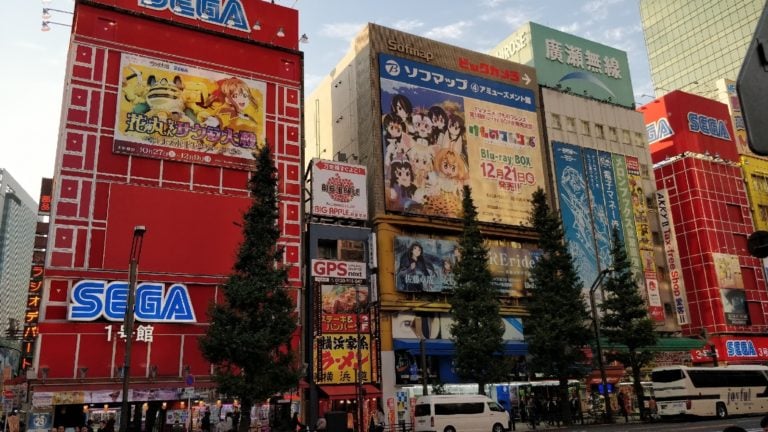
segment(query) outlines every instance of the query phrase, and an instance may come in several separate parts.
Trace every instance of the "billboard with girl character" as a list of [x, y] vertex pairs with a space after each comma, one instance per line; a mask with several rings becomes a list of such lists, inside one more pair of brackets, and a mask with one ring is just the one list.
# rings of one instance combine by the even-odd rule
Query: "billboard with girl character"
[[265, 144], [265, 118], [264, 103], [266, 83], [175, 63], [126, 54], [121, 57], [120, 82], [113, 152], [124, 154], [202, 164], [248, 169], [252, 168], [255, 151]]

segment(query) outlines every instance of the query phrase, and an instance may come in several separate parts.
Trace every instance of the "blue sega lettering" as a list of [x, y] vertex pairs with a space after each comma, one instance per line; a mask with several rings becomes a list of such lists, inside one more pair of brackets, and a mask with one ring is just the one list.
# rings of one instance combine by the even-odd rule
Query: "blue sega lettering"
[[731, 138], [726, 125], [724, 121], [701, 114], [693, 112], [689, 112], [688, 115], [689, 130], [692, 132], [699, 133], [716, 138], [724, 140], [731, 140]]
[[[72, 321], [92, 321], [103, 317], [110, 321], [123, 321], [127, 307], [128, 283], [117, 281], [109, 283], [105, 281], [91, 280], [84, 280], [77, 283], [72, 289], [71, 300], [68, 310], [68, 319]], [[189, 294], [185, 286], [181, 284], [172, 284], [164, 294], [165, 285], [161, 283], [144, 282], [138, 285], [136, 290], [135, 317], [137, 321], [150, 322], [196, 322], [194, 311], [191, 305]]]
[[139, 7], [158, 10], [170, 10], [173, 14], [214, 24], [247, 32], [250, 32], [250, 27], [241, 0], [233, 0], [225, 1], [222, 6], [221, 0], [137, 0]]
[[756, 357], [758, 355], [754, 346], [753, 341], [749, 340], [730, 340], [725, 343], [728, 357]]

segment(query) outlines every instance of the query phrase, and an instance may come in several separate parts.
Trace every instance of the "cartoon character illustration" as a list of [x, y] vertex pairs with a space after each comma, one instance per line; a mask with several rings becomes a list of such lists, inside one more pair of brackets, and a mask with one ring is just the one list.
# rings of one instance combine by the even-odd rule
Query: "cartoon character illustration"
[[123, 78], [121, 82], [121, 87], [123, 95], [126, 101], [133, 104], [132, 112], [142, 114], [146, 113], [149, 109], [146, 100], [147, 90], [147, 86], [143, 79], [142, 73], [132, 67], [128, 67], [123, 73]]
[[210, 89], [204, 82], [194, 81], [185, 83], [182, 89], [181, 97], [184, 103], [186, 116], [187, 115], [193, 122], [198, 123], [198, 115], [205, 110], [206, 101], [208, 101], [210, 97]]
[[461, 197], [465, 182], [468, 178], [468, 169], [466, 164], [460, 154], [449, 148], [439, 149], [435, 157], [434, 164], [440, 177], [439, 191], [454, 194]]
[[465, 155], [467, 150], [467, 145], [465, 133], [466, 131], [464, 120], [461, 116], [455, 113], [451, 113], [448, 117], [446, 132], [438, 145], [442, 148], [448, 148], [461, 155]]
[[246, 149], [251, 152], [250, 143], [242, 142], [244, 133], [257, 149], [264, 144], [256, 142], [257, 137], [261, 136], [263, 128], [260, 120], [262, 108], [247, 84], [241, 79], [234, 77], [217, 81], [217, 88], [211, 95], [206, 103], [206, 109], [197, 114], [199, 122], [207, 125], [231, 130], [239, 133], [240, 142], [236, 142], [234, 147], [228, 144], [216, 143], [213, 149], [221, 153], [226, 152], [237, 154]]
[[406, 125], [406, 130], [411, 135], [414, 131], [412, 124], [412, 113], [413, 107], [409, 99], [403, 95], [397, 94], [392, 99], [389, 112], [401, 118]]
[[447, 126], [448, 116], [446, 112], [442, 107], [435, 105], [430, 108], [428, 114], [432, 124], [432, 130], [430, 140], [432, 144], [440, 143], [442, 140], [447, 130]]
[[433, 154], [429, 146], [419, 143], [413, 145], [408, 151], [406, 155], [412, 166], [414, 174], [414, 184], [421, 189], [425, 187], [426, 179], [429, 172], [433, 170]]
[[157, 79], [154, 75], [150, 75], [147, 80], [148, 87], [146, 93], [146, 102], [150, 109], [145, 113], [149, 117], [157, 117], [163, 120], [171, 119], [177, 121], [183, 120], [184, 116], [184, 103], [181, 97], [181, 91], [183, 87], [182, 81], [180, 77], [176, 75], [171, 82], [166, 78]]
[[437, 151], [434, 161], [435, 172], [428, 173], [423, 194], [417, 194], [415, 200], [423, 202], [422, 208], [426, 214], [430, 214], [446, 216], [458, 216], [461, 211], [461, 201], [463, 193], [463, 188], [468, 178], [468, 168], [462, 157], [451, 149], [442, 148]]
[[425, 257], [423, 248], [420, 243], [414, 242], [409, 247], [407, 251], [401, 255], [399, 262], [398, 275], [398, 290], [412, 292], [423, 291], [431, 283], [430, 278], [434, 273], [434, 268]]
[[417, 112], [412, 115], [414, 133], [412, 134], [413, 142], [416, 144], [423, 144], [429, 146], [432, 142], [430, 141], [432, 136], [432, 122], [428, 114], [424, 112]]
[[389, 199], [393, 202], [397, 203], [397, 206], [404, 209], [408, 207], [412, 201], [413, 196], [417, 189], [413, 182], [414, 175], [411, 164], [407, 160], [395, 159], [390, 166], [390, 192]]
[[412, 144], [409, 136], [405, 133], [406, 125], [404, 121], [399, 117], [393, 114], [386, 114], [382, 121], [382, 126], [384, 130], [385, 160], [385, 167], [389, 166], [395, 158], [405, 158], [405, 153], [409, 150]]

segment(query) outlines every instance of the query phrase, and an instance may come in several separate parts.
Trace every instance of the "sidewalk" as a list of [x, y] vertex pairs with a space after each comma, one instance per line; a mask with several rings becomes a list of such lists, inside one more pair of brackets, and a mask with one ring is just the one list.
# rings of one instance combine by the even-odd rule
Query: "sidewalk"
[[[515, 422], [514, 431], [530, 431], [534, 430], [538, 431], [561, 431], [565, 430], [576, 431], [580, 431], [587, 430], [594, 427], [605, 427], [609, 425], [606, 423], [596, 423], [586, 422], [582, 424], [578, 422], [569, 427], [564, 425], [557, 426], [549, 425], [545, 422], [542, 422], [533, 429], [529, 423], [525, 423]], [[627, 424], [643, 424], [643, 422], [636, 418], [634, 419], [630, 417], [630, 419], [628, 423], [622, 418], [618, 419], [614, 419], [614, 425], [619, 426]], [[651, 423], [646, 423], [650, 425]]]

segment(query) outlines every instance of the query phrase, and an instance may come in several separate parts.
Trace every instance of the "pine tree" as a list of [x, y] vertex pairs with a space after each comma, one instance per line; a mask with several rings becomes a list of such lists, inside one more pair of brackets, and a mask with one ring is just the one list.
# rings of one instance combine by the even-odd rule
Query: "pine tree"
[[477, 210], [472, 200], [470, 187], [465, 186], [463, 193], [463, 232], [459, 245], [461, 258], [455, 269], [456, 286], [451, 301], [453, 323], [451, 329], [456, 348], [456, 366], [459, 377], [478, 382], [478, 394], [485, 394], [485, 384], [506, 379], [510, 370], [509, 361], [502, 356], [504, 330], [500, 315], [499, 294], [492, 284], [492, 276], [488, 267], [488, 252], [484, 244], [477, 220]]
[[576, 271], [575, 264], [566, 244], [561, 219], [551, 211], [543, 190], [539, 189], [532, 195], [532, 214], [530, 220], [535, 232], [539, 235], [539, 243], [542, 255], [530, 271], [529, 282], [528, 312], [529, 316], [524, 319], [524, 331], [529, 353], [532, 358], [530, 370], [555, 378], [559, 381], [559, 395], [563, 418], [568, 425], [571, 420], [568, 390], [568, 378], [578, 375], [577, 364], [583, 361], [582, 349], [592, 337], [587, 325], [589, 317], [582, 290], [583, 285]]
[[280, 234], [278, 222], [277, 172], [267, 145], [257, 155], [257, 167], [250, 180], [249, 187], [253, 202], [244, 217], [243, 238], [232, 273], [223, 287], [225, 301], [209, 308], [210, 323], [205, 336], [200, 339], [200, 348], [204, 357], [214, 365], [214, 378], [220, 392], [241, 399], [244, 412], [239, 430], [248, 431], [248, 412], [253, 402], [263, 400], [296, 386], [300, 375], [294, 354], [290, 349], [291, 338], [296, 329], [295, 306], [286, 289], [288, 269], [282, 266], [283, 248], [278, 245]]
[[643, 388], [641, 382], [641, 368], [651, 361], [652, 355], [648, 350], [643, 348], [655, 345], [657, 341], [657, 335], [655, 331], [653, 322], [648, 315], [646, 303], [638, 289], [624, 245], [619, 237], [618, 230], [615, 226], [612, 233], [612, 245], [613, 271], [605, 281], [603, 285], [605, 296], [602, 302], [601, 307], [603, 314], [600, 322], [601, 332], [610, 342], [627, 346], [627, 353], [619, 352], [611, 356], [632, 368], [633, 385], [640, 409], [641, 418], [645, 418], [643, 399]]

